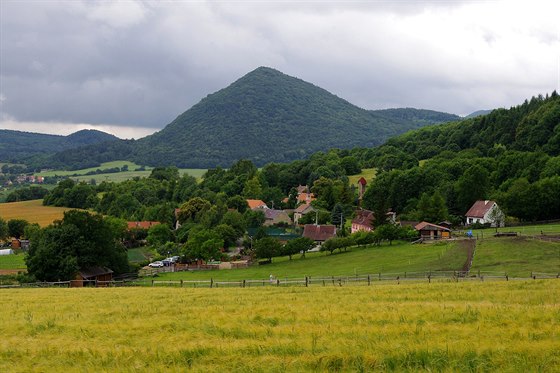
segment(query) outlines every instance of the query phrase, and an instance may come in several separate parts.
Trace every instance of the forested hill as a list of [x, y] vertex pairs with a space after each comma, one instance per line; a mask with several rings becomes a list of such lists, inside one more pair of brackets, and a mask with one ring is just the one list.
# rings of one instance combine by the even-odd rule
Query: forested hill
[[508, 110], [504, 109], [497, 109], [486, 115], [458, 122], [453, 122], [436, 126], [430, 126], [395, 137], [387, 141], [386, 146], [393, 146], [404, 150], [419, 159], [426, 159], [434, 156], [445, 150], [454, 151], [469, 149], [475, 149], [486, 155], [498, 148], [504, 147], [511, 150], [528, 151], [542, 151], [551, 155], [558, 155], [560, 151], [560, 98], [555, 91], [550, 97], [536, 97]]
[[67, 136], [52, 135], [0, 129], [0, 161], [17, 163], [26, 161], [26, 159], [34, 155], [38, 155], [53, 154], [62, 150], [75, 148], [81, 146], [117, 140], [118, 138], [112, 135], [96, 130], [82, 130]]
[[422, 128], [390, 139], [384, 145], [374, 149], [354, 150], [353, 154], [365, 166], [378, 168], [378, 173], [364, 197], [364, 207], [379, 210], [389, 207], [411, 220], [420, 219], [434, 221], [451, 220], [458, 223], [473, 202], [480, 199], [492, 199], [497, 201], [507, 215], [515, 219], [530, 221], [560, 218], [560, 96], [554, 91], [550, 96], [538, 96], [510, 109], [497, 109], [486, 115], [461, 121]]
[[317, 151], [325, 151], [331, 148], [349, 149], [356, 146], [369, 147], [379, 145], [392, 136], [426, 125], [460, 119], [454, 115], [426, 110], [404, 109], [370, 111], [359, 108], [319, 87], [270, 68], [260, 67], [221, 90], [208, 96], [179, 116], [162, 130], [152, 135], [133, 142], [124, 142], [101, 147], [93, 147], [67, 152], [56, 157], [56, 161], [66, 165], [86, 159], [98, 162], [126, 158], [139, 163], [153, 166], [170, 165], [193, 168], [228, 167], [238, 159], [249, 159], [259, 166], [271, 162], [286, 162], [305, 158]]

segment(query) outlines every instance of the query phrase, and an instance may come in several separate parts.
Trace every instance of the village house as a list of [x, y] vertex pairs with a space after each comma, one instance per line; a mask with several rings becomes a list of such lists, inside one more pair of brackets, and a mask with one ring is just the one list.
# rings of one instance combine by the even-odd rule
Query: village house
[[374, 228], [373, 224], [374, 216], [373, 212], [368, 210], [361, 209], [356, 211], [356, 217], [352, 220], [351, 225], [351, 234], [359, 231], [364, 231], [368, 232], [373, 230]]
[[318, 244], [322, 244], [324, 242], [328, 239], [336, 236], [336, 226], [332, 225], [324, 225], [306, 224], [304, 227], [303, 237], [309, 238], [313, 240]]
[[127, 222], [127, 226], [128, 230], [137, 229], [143, 229], [147, 230], [152, 227], [152, 226], [161, 224], [160, 222], [154, 221], [135, 221], [131, 222]]
[[451, 230], [448, 228], [438, 225], [430, 223], [423, 221], [415, 226], [415, 229], [419, 232], [422, 239], [446, 239], [450, 238], [450, 234]]
[[249, 209], [253, 210], [258, 209], [268, 209], [268, 207], [264, 201], [256, 199], [246, 199]]
[[489, 224], [493, 227], [497, 226], [502, 227], [504, 226], [504, 215], [503, 213], [495, 201], [485, 200], [478, 200], [471, 207], [466, 214], [466, 224], [469, 225], [477, 223], [482, 224]]
[[293, 220], [294, 218], [294, 224], [298, 224], [299, 220], [305, 215], [309, 213], [313, 212], [316, 210], [310, 205], [312, 204], [300, 204], [294, 211]]
[[280, 224], [285, 223], [283, 224], [291, 225], [292, 221], [288, 215], [288, 213], [282, 210], [277, 210], [265, 208], [263, 211], [265, 215], [265, 219], [264, 226], [268, 226]]

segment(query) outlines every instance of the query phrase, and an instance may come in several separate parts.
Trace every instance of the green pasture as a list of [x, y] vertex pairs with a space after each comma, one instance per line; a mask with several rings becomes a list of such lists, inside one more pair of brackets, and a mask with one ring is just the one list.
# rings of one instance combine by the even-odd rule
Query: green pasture
[[[77, 181], [82, 181], [89, 182], [93, 179], [97, 184], [104, 181], [111, 182], [120, 182], [132, 179], [136, 177], [149, 177], [153, 168], [146, 166], [144, 171], [134, 171], [137, 169], [141, 167], [141, 166], [129, 161], [114, 161], [103, 163], [97, 167], [70, 171], [60, 170], [53, 170], [42, 172], [35, 175], [40, 176], [62, 176], [79, 175], [70, 177]], [[200, 180], [207, 170], [208, 169], [179, 169], [180, 175], [188, 174]], [[94, 172], [98, 169], [121, 168], [126, 165], [128, 167], [129, 171], [115, 173], [105, 173], [90, 175], [85, 175], [89, 172]]]
[[[19, 254], [5, 255], [0, 256], [0, 269], [8, 269], [12, 270], [21, 269], [26, 269], [26, 266], [24, 261], [25, 255], [22, 253]], [[0, 248], [3, 249], [7, 249], [5, 248]]]
[[362, 169], [361, 173], [356, 175], [352, 175], [348, 177], [350, 186], [351, 185], [357, 185], [358, 180], [362, 177], [364, 177], [369, 184], [374, 178], [375, 178], [377, 170], [376, 168], [371, 168], [369, 169]]
[[560, 223], [552, 223], [550, 224], [537, 224], [533, 225], [513, 226], [509, 226], [497, 228], [475, 229], [472, 230], [475, 237], [478, 235], [478, 238], [488, 238], [493, 236], [497, 232], [515, 232], [521, 235], [535, 236], [543, 234], [546, 235], [560, 235]]
[[153, 252], [146, 247], [138, 247], [140, 248], [136, 248], [128, 249], [127, 252], [129, 262], [134, 263], [145, 262], [143, 261], [149, 260], [154, 256]]
[[509, 238], [504, 237], [500, 238], [482, 239], [477, 241], [476, 251], [471, 269], [471, 273], [482, 272], [497, 272], [506, 273], [510, 276], [515, 277], [529, 277], [531, 272], [556, 273], [560, 273], [560, 242], [549, 242], [540, 240], [521, 237]]
[[444, 242], [440, 243], [415, 245], [407, 243], [384, 244], [380, 246], [360, 247], [355, 247], [341, 253], [337, 251], [333, 254], [322, 252], [307, 253], [305, 259], [298, 254], [291, 260], [287, 257], [273, 258], [272, 264], [256, 265], [246, 269], [239, 269], [212, 271], [201, 271], [168, 273], [159, 275], [162, 279], [169, 280], [181, 279], [186, 280], [202, 279], [229, 280], [256, 279], [268, 279], [271, 273], [275, 278], [291, 278], [309, 276], [313, 277], [330, 276], [345, 276], [381, 273], [395, 273], [432, 271], [455, 270], [460, 270], [466, 259], [466, 251], [455, 242]]

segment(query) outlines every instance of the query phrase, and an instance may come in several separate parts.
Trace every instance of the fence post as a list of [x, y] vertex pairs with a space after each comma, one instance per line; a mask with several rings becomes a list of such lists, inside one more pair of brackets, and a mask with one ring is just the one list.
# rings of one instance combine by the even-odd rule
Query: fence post
[[506, 280], [507, 281], [509, 281], [509, 277], [507, 273], [505, 274]]
[[277, 287], [281, 286], [280, 285], [280, 281], [278, 278], [276, 281]]
[[182, 289], [183, 285], [183, 279], [181, 279], [180, 282], [180, 286]]
[[405, 270], [404, 275], [404, 277], [407, 278], [407, 273]]
[[213, 286], [213, 278], [211, 278], [210, 283], [210, 288], [214, 287]]
[[153, 288], [154, 285], [154, 280], [153, 279], [151, 280], [152, 286]]
[[246, 284], [246, 280], [243, 280], [242, 283], [242, 287], [245, 288]]
[[431, 282], [431, 272], [428, 276], [428, 280], [430, 284]]
[[371, 279], [369, 274], [368, 273], [367, 279], [368, 283], [368, 285], [369, 287], [371, 283]]
[[380, 282], [381, 280], [381, 273], [378, 274], [379, 278], [378, 276]]
[[308, 287], [308, 278], [309, 277], [305, 276], [305, 286]]

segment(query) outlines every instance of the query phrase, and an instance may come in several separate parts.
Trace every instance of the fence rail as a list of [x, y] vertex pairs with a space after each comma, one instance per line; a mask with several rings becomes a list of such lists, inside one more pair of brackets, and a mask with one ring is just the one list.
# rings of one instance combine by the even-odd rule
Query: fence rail
[[232, 280], [158, 280], [154, 279], [146, 280], [132, 278], [128, 279], [106, 281], [84, 280], [78, 280], [54, 282], [43, 282], [0, 285], [0, 288], [41, 288], [64, 287], [136, 287], [141, 286], [191, 288], [231, 288], [236, 287], [240, 288], [253, 287], [324, 286], [370, 285], [376, 283], [427, 282], [431, 282], [498, 281], [521, 280], [554, 279], [560, 279], [560, 273], [531, 272], [530, 277], [510, 277], [506, 272], [489, 272], [479, 271], [475, 273], [470, 273], [459, 271], [428, 271], [424, 272], [411, 272], [377, 273], [348, 276], [309, 276], [293, 278], [254, 279]]

